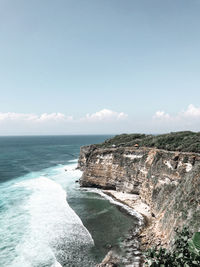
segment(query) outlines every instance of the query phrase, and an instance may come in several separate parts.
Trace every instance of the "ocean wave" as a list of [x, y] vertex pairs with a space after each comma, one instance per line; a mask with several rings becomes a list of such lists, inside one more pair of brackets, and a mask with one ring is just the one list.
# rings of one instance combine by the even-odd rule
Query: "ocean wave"
[[12, 267], [16, 267], [20, 266], [29, 267], [49, 266], [54, 267], [62, 266], [62, 262], [68, 262], [68, 267], [73, 261], [80, 262], [86, 255], [81, 251], [85, 250], [85, 254], [88, 249], [94, 245], [94, 242], [90, 234], [74, 211], [71, 209], [66, 200], [66, 193], [60, 185], [54, 181], [42, 176], [38, 178], [22, 181], [16, 184], [17, 187], [22, 187], [32, 192], [29, 199], [24, 206], [24, 210], [28, 213], [28, 226], [22, 240], [16, 249], [17, 253], [17, 256], [11, 265]]
[[70, 160], [67, 162], [72, 162], [77, 163], [78, 161], [78, 159], [72, 159], [74, 160]]
[[108, 200], [109, 200], [109, 202], [124, 209], [127, 213], [137, 218], [138, 220], [138, 225], [141, 226], [144, 224], [144, 220], [143, 216], [136, 211], [125, 204], [122, 203], [114, 199], [110, 196], [104, 193], [101, 189], [93, 188], [82, 188], [83, 191], [86, 191], [95, 193], [100, 195], [104, 198]]

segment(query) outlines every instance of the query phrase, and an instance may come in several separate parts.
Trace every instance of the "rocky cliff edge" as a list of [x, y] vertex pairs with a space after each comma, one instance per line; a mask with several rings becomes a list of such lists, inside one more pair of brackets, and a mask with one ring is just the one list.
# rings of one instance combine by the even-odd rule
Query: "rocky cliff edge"
[[[142, 204], [144, 209], [147, 205], [149, 209], [147, 213], [142, 214], [147, 217], [147, 223], [141, 234], [142, 244], [146, 247], [154, 245], [162, 245], [168, 248], [174, 237], [174, 229], [186, 226], [193, 232], [200, 231], [200, 154], [194, 153], [165, 151], [161, 149], [141, 147], [124, 147], [100, 148], [94, 145], [86, 146], [81, 148], [78, 166], [83, 172], [80, 182], [81, 186], [88, 187], [96, 187], [109, 190], [113, 196], [117, 198], [117, 193], [126, 194], [125, 203], [132, 207]], [[136, 196], [128, 199], [127, 194]]]

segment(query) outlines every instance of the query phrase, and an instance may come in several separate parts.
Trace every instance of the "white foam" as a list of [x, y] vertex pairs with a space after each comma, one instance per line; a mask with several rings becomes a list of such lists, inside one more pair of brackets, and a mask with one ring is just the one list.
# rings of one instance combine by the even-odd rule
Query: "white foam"
[[[63, 259], [67, 255], [68, 259], [77, 257], [78, 262], [79, 250], [82, 247], [90, 247], [94, 245], [93, 239], [88, 231], [84, 226], [82, 222], [75, 212], [71, 209], [66, 200], [66, 193], [59, 184], [45, 177], [40, 177], [38, 178], [20, 182], [15, 186], [24, 187], [32, 192], [28, 201], [24, 208], [29, 214], [29, 221], [27, 230], [22, 241], [17, 248], [17, 253], [18, 255], [11, 266], [16, 267], [21, 266], [25, 267], [38, 266], [42, 266], [42, 265], [54, 267], [60, 267], [59, 259]], [[60, 167], [64, 172], [64, 167]], [[72, 165], [70, 170], [72, 171], [73, 167]]]
[[74, 160], [70, 160], [67, 162], [73, 163], [77, 163], [78, 161], [78, 159], [72, 159]]
[[101, 189], [93, 188], [82, 188], [82, 190], [83, 190], [96, 193], [100, 195], [104, 198], [110, 201], [110, 203], [111, 203], [118, 206], [122, 207], [126, 212], [135, 217], [138, 219], [139, 226], [142, 226], [144, 223], [144, 219], [142, 215], [136, 211], [125, 204], [122, 203], [114, 199], [110, 196], [104, 193]]

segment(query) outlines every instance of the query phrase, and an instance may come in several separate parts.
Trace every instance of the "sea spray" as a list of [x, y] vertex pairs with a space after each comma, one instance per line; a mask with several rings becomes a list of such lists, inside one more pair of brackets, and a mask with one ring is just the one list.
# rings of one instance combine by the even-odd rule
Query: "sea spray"
[[92, 192], [100, 195], [104, 198], [106, 199], [111, 203], [117, 206], [122, 208], [126, 213], [138, 219], [138, 224], [139, 228], [144, 225], [144, 217], [139, 213], [132, 208], [125, 204], [117, 200], [116, 200], [112, 197], [105, 193], [100, 189], [96, 188], [90, 188], [82, 187], [81, 190], [83, 191]]
[[[123, 236], [134, 223], [131, 217], [122, 213], [113, 205], [96, 193], [85, 192], [80, 190], [78, 183], [74, 182], [81, 177], [81, 172], [76, 169], [77, 159], [69, 155], [79, 155], [80, 146], [91, 143], [97, 143], [106, 138], [102, 136], [73, 136], [63, 136], [49, 137], [0, 137], [0, 210], [0, 266], [5, 267], [9, 267], [15, 265], [14, 267], [22, 266], [39, 267], [56, 267], [60, 266], [75, 267], [83, 266], [92, 267], [102, 260], [105, 255], [108, 251], [108, 244], [114, 246], [121, 236]], [[61, 203], [63, 211], [69, 208], [68, 205], [76, 212], [83, 222], [84, 226], [89, 230], [95, 243], [94, 247], [90, 242], [83, 243], [85, 249], [81, 249], [75, 238], [74, 244], [69, 247], [68, 228], [67, 223], [62, 223], [65, 219], [57, 207], [55, 209], [55, 203]], [[57, 201], [58, 192], [62, 197], [60, 202]], [[84, 257], [88, 247], [92, 247], [88, 254]], [[63, 191], [67, 191], [67, 203], [65, 198]], [[48, 209], [52, 216], [46, 215]], [[73, 250], [75, 254], [74, 258], [71, 257]], [[80, 250], [75, 250], [74, 246], [80, 248]], [[90, 239], [90, 233], [85, 236]], [[80, 265], [79, 259], [84, 259]], [[32, 203], [38, 203], [37, 207]], [[48, 195], [46, 189], [50, 190]], [[36, 257], [36, 251], [39, 251]], [[35, 215], [39, 213], [41, 216]], [[54, 185], [56, 192], [54, 192]]]
[[87, 254], [87, 250], [94, 245], [91, 235], [83, 225], [80, 219], [70, 207], [66, 201], [66, 193], [59, 184], [45, 177], [40, 177], [38, 178], [17, 183], [16, 186], [25, 188], [32, 191], [30, 198], [24, 207], [24, 209], [29, 213], [29, 223], [21, 243], [17, 246], [18, 256], [13, 262], [12, 266], [40, 266], [44, 265], [49, 266], [56, 266], [57, 262], [67, 263], [69, 267], [72, 262], [83, 262], [84, 258]]

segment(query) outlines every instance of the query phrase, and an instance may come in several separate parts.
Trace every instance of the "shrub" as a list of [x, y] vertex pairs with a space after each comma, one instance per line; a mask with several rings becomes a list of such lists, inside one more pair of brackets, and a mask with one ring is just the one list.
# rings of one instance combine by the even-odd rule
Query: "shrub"
[[176, 151], [193, 152], [200, 153], [200, 132], [194, 133], [196, 132], [184, 131], [182, 132], [174, 132], [166, 134], [158, 135], [133, 134], [124, 134], [118, 135], [112, 138], [107, 140], [103, 143], [102, 144], [98, 144], [97, 147], [107, 148], [110, 147], [128, 147], [133, 146], [136, 144], [143, 147], [154, 147], [159, 149], [163, 149], [171, 151]]
[[165, 248], [161, 248], [157, 249], [155, 248], [149, 249], [146, 253], [146, 265], [152, 267], [165, 267], [169, 266], [170, 267], [174, 266], [181, 267], [191, 267], [200, 266], [200, 232], [195, 233], [192, 237], [191, 233], [187, 230], [189, 229], [185, 228], [181, 231], [182, 232], [176, 231], [176, 238], [171, 250], [166, 250]]

